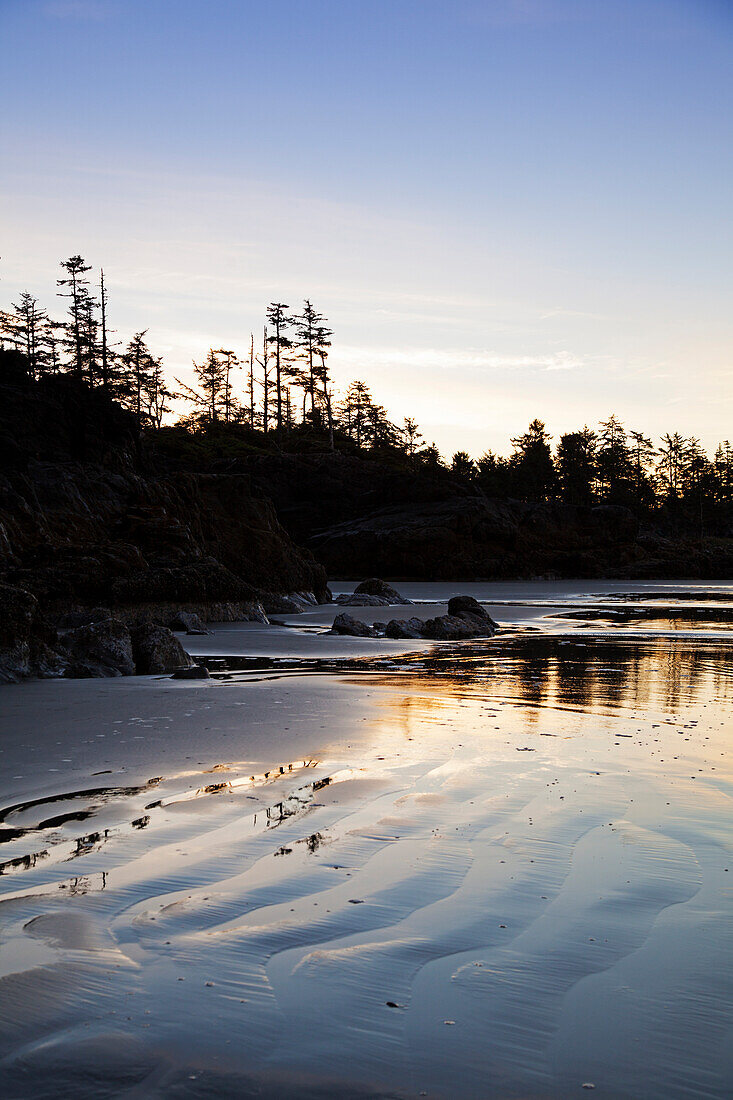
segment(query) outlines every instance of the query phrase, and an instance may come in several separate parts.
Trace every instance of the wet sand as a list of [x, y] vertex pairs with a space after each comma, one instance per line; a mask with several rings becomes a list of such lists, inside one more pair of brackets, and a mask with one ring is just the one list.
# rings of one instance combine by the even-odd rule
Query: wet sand
[[563, 1098], [588, 1092], [603, 1098], [727, 1097], [733, 1093], [731, 769], [727, 753], [733, 706], [732, 646], [724, 628], [664, 635], [557, 618], [554, 610], [573, 611], [573, 595], [534, 593], [513, 607], [495, 603], [497, 617], [516, 626], [495, 639], [456, 646], [333, 639], [316, 631], [325, 609], [282, 628], [228, 627], [189, 642], [214, 658], [210, 683], [157, 679], [25, 683], [1, 691], [0, 1066], [4, 1097], [394, 1096]]

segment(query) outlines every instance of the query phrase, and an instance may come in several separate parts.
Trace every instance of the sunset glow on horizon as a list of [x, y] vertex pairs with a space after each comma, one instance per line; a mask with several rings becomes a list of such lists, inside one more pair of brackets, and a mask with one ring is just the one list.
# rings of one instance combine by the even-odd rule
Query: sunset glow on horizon
[[0, 309], [30, 289], [54, 316], [64, 309], [55, 292], [59, 260], [78, 252], [108, 280], [110, 322], [123, 341], [141, 328], [170, 375], [185, 379], [210, 346], [234, 348], [242, 357], [261, 335], [266, 303], [276, 298], [298, 309], [306, 296], [326, 315], [335, 335], [329, 362], [338, 390], [362, 377], [395, 421], [411, 415], [442, 453], [508, 451], [510, 438], [539, 416], [554, 436], [613, 414], [656, 439], [667, 430], [698, 437], [709, 450], [731, 435], [731, 180], [733, 173], [730, 5], [716, 0], [617, 0], [602, 6], [577, 0], [494, 0], [271, 3], [181, 0], [4, 0], [0, 5], [4, 92]]

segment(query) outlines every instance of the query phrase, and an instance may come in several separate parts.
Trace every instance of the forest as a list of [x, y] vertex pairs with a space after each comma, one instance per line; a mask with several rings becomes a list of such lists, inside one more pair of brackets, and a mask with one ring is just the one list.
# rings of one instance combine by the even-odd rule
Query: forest
[[138, 330], [124, 343], [110, 326], [109, 299], [103, 269], [93, 283], [91, 266], [78, 254], [61, 262], [57, 286], [66, 310], [55, 319], [31, 292], [25, 291], [0, 314], [1, 346], [19, 351], [31, 380], [63, 373], [104, 392], [135, 416], [142, 432], [154, 433], [160, 447], [208, 457], [255, 453], [329, 450], [367, 457], [415, 471], [447, 472], [465, 488], [493, 498], [581, 505], [608, 504], [628, 506], [639, 514], [670, 519], [703, 534], [731, 534], [733, 453], [729, 440], [721, 441], [713, 454], [707, 454], [698, 439], [669, 431], [657, 442], [611, 415], [597, 425], [564, 433], [555, 441], [540, 418], [533, 419], [524, 433], [511, 439], [511, 452], [504, 457], [488, 450], [476, 459], [459, 450], [446, 462], [433, 442], [427, 443], [413, 417], [395, 424], [363, 380], [354, 380], [342, 394], [335, 389], [329, 364], [333, 333], [325, 316], [306, 298], [299, 312], [279, 300], [267, 304], [259, 336], [251, 335], [248, 349], [213, 347], [194, 364], [191, 385], [170, 375], [163, 361], [147, 343], [147, 329]]

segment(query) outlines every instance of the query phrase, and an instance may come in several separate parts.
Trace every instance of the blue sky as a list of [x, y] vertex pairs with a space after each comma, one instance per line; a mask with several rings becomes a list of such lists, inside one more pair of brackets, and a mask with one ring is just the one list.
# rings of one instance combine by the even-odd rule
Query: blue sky
[[637, 429], [695, 434], [711, 445], [731, 432], [731, 195], [733, 176], [733, 5], [726, 0], [288, 0], [256, 4], [240, 0], [0, 0], [3, 64], [1, 305], [27, 287], [53, 306], [57, 260], [78, 250], [107, 273], [113, 320], [123, 337], [142, 326], [179, 378], [211, 343], [245, 349], [269, 299], [313, 299], [335, 328], [332, 362], [337, 384], [363, 376], [396, 417], [413, 414], [443, 451], [500, 449], [536, 415], [556, 434], [615, 412]]

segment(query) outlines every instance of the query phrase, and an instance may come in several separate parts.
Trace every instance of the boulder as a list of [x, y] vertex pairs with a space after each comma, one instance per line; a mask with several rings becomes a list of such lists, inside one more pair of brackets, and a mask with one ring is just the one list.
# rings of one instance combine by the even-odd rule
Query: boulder
[[373, 638], [378, 636], [377, 631], [372, 627], [365, 623], [360, 621], [345, 613], [341, 613], [335, 619], [330, 633], [340, 635], [345, 635], [359, 637], [368, 637]]
[[392, 620], [387, 623], [384, 632], [385, 636], [394, 639], [418, 639], [424, 637], [424, 624], [422, 620], [416, 617], [405, 620]]
[[65, 672], [65, 677], [95, 677], [132, 675], [136, 672], [131, 636], [126, 626], [119, 620], [111, 618], [100, 622], [79, 627], [66, 633], [61, 640], [61, 644], [68, 658], [68, 662]]
[[363, 607], [376, 607], [389, 606], [391, 601], [385, 598], [373, 595], [352, 593], [354, 594], [342, 594], [334, 598], [333, 602], [342, 606]]
[[262, 604], [267, 615], [274, 614], [297, 614], [314, 607], [318, 606], [318, 601], [313, 592], [293, 592], [285, 595], [281, 595], [270, 593], [264, 593], [262, 597]]
[[206, 667], [198, 664], [192, 664], [192, 665], [175, 669], [172, 673], [172, 679], [190, 680], [210, 679], [210, 675]]
[[12, 682], [31, 672], [31, 646], [33, 622], [37, 609], [37, 601], [30, 593], [14, 586], [0, 584], [0, 682]]
[[133, 654], [137, 672], [142, 675], [168, 672], [178, 668], [192, 666], [193, 662], [178, 640], [169, 628], [153, 624], [145, 624], [133, 629], [132, 634]]
[[453, 641], [465, 640], [482, 636], [490, 636], [488, 628], [483, 628], [476, 623], [472, 623], [466, 618], [449, 615], [445, 615], [434, 618], [425, 621], [422, 636], [427, 639]]
[[209, 633], [205, 625], [200, 618], [195, 612], [180, 610], [174, 614], [168, 623], [168, 628], [173, 631], [182, 632], [189, 634], [204, 635]]
[[480, 603], [474, 598], [470, 596], [458, 596], [450, 599], [448, 606], [448, 615], [466, 620], [480, 628], [486, 628], [492, 635], [498, 629], [498, 625]]
[[377, 578], [370, 578], [360, 583], [354, 590], [354, 595], [366, 595], [379, 597], [384, 600], [388, 604], [399, 604], [406, 605], [411, 603], [411, 601], [403, 598], [397, 590], [386, 582]]

